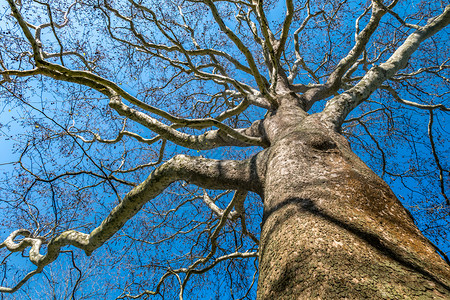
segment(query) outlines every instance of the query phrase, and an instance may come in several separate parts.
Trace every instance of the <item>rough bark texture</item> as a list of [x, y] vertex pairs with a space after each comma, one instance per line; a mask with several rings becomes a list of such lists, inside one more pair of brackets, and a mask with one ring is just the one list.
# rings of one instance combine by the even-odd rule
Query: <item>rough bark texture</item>
[[385, 182], [374, 173], [354, 154], [343, 136], [323, 126], [316, 115], [306, 117], [294, 107], [280, 107], [277, 113], [266, 119], [265, 128], [272, 145], [268, 150], [264, 190], [264, 212], [260, 248], [260, 274], [258, 286], [258, 299], [450, 299], [450, 268], [439, 256], [430, 242], [425, 238], [414, 224], [413, 220]]
[[[386, 88], [399, 103], [430, 111], [428, 131], [433, 156], [440, 173], [441, 191], [445, 198], [443, 173], [432, 137], [433, 109], [450, 110], [434, 101], [444, 100], [447, 81], [445, 70], [449, 69], [446, 48], [439, 45], [445, 38], [445, 33], [423, 49], [421, 55], [442, 50], [434, 59], [411, 57], [423, 42], [450, 24], [450, 5], [428, 5], [429, 13], [410, 10], [411, 16], [398, 15], [393, 9], [399, 1], [343, 1], [335, 6], [333, 1], [266, 1], [167, 1], [161, 6], [155, 1], [73, 1], [70, 6], [59, 4], [66, 1], [21, 1], [7, 0], [14, 20], [0, 19], [9, 29], [1, 34], [9, 41], [0, 47], [0, 74], [1, 96], [6, 95], [7, 103], [30, 108], [26, 124], [34, 124], [36, 131], [26, 142], [18, 164], [22, 169], [16, 179], [23, 196], [5, 201], [15, 208], [34, 206], [24, 200], [36, 196], [35, 234], [25, 228], [14, 231], [0, 246], [11, 252], [21, 252], [30, 247], [29, 258], [37, 267], [11, 288], [0, 286], [0, 292], [13, 293], [58, 257], [63, 247], [71, 245], [90, 254], [109, 240], [149, 202], [156, 198], [173, 182], [183, 180], [201, 188], [237, 190], [226, 209], [219, 208], [204, 190], [204, 202], [215, 214], [191, 229], [180, 231], [185, 218], [166, 223], [169, 213], [184, 211], [181, 204], [157, 215], [165, 221], [153, 227], [151, 237], [165, 236], [164, 225], [177, 233], [152, 244], [179, 240], [182, 233], [195, 244], [183, 254], [166, 260], [168, 266], [189, 263], [189, 267], [168, 268], [153, 291], [146, 290], [134, 298], [160, 294], [160, 288], [174, 289], [163, 281], [175, 275], [181, 300], [190, 275], [206, 272], [217, 264], [233, 258], [256, 257], [257, 238], [246, 229], [244, 207], [246, 191], [258, 193], [265, 201], [259, 252], [260, 269], [257, 295], [259, 299], [450, 299], [450, 267], [440, 257], [387, 185], [352, 152], [347, 141], [339, 132], [343, 122], [353, 110], [370, 98], [374, 91]], [[89, 219], [67, 220], [65, 215], [80, 215], [69, 194], [75, 186], [76, 204], [86, 188], [94, 188], [93, 198], [101, 186], [108, 183], [120, 202], [90, 234], [64, 228], [86, 228], [83, 222]], [[243, 147], [256, 146], [266, 148], [257, 155], [244, 161], [215, 159], [178, 155], [162, 164], [166, 140], [185, 149], [206, 150], [227, 146]], [[41, 100], [41, 109], [26, 100], [33, 88], [46, 85], [40, 75], [68, 83], [66, 91], [59, 91], [60, 85], [45, 87], [47, 93], [54, 89], [55, 100]], [[99, 132], [113, 134], [117, 117], [102, 124], [110, 115], [98, 104], [103, 96], [109, 99], [109, 107], [119, 115], [136, 123], [120, 130], [114, 140], [102, 139]], [[104, 159], [99, 156], [104, 147], [84, 147], [78, 142], [114, 144], [121, 141], [125, 135], [144, 145], [124, 147], [119, 168], [119, 151], [114, 150]], [[252, 239], [251, 252], [241, 252], [247, 244], [244, 239], [235, 243], [235, 253], [227, 253], [231, 244], [219, 245], [219, 234], [238, 234]], [[53, 216], [40, 216], [41, 199], [47, 197], [46, 184], [51, 184]], [[125, 86], [100, 75], [109, 73], [116, 60], [128, 70], [112, 77], [126, 79]], [[258, 110], [243, 112], [251, 106], [266, 109], [266, 115], [247, 128], [229, 127], [254, 118]], [[72, 137], [80, 152], [53, 149], [48, 142], [65, 142]], [[151, 153], [146, 146], [164, 139], [156, 163], [143, 162]], [[138, 171], [129, 178], [139, 178], [148, 167], [157, 166], [147, 178], [137, 186], [124, 179], [127, 172]], [[152, 279], [142, 281], [133, 277], [123, 290], [144, 288]], [[97, 33], [94, 37], [69, 33], [84, 24]], [[320, 101], [326, 105], [320, 114], [308, 115], [309, 108]], [[241, 227], [232, 225], [230, 232], [223, 231], [227, 220], [241, 219]], [[404, 92], [418, 98], [425, 96], [420, 104], [399, 97]], [[84, 88], [75, 93], [72, 84], [97, 91], [86, 97]], [[124, 197], [119, 197], [123, 190], [115, 185], [134, 185]], [[47, 147], [52, 159], [47, 162], [38, 147]], [[400, 87], [412, 86], [417, 93], [389, 86], [391, 80]], [[58, 150], [68, 163], [58, 170]], [[31, 159], [29, 169], [21, 160], [38, 154], [40, 160]], [[132, 242], [145, 242], [147, 236], [138, 232]], [[60, 198], [54, 196], [61, 180], [64, 193]], [[145, 153], [139, 166], [128, 162]], [[58, 214], [58, 207], [73, 210], [73, 214]], [[80, 277], [74, 285], [72, 299], [84, 278]], [[38, 75], [37, 82], [19, 79]], [[74, 123], [73, 111], [83, 111]], [[90, 107], [99, 120], [84, 111]], [[352, 29], [354, 21], [354, 41], [348, 38]], [[88, 185], [79, 188], [77, 177]], [[98, 44], [98, 37], [105, 38], [104, 46]], [[56, 172], [46, 169], [43, 165], [52, 165]], [[329, 44], [327, 52], [317, 48]], [[312, 38], [311, 49], [303, 50]], [[41, 118], [54, 127], [40, 124]], [[90, 121], [98, 121], [99, 126], [90, 125]], [[377, 108], [361, 116], [376, 113]], [[124, 60], [119, 55], [126, 48]], [[198, 250], [205, 245], [210, 251]], [[421, 82], [431, 85], [424, 89]], [[409, 19], [418, 24], [406, 24]]]

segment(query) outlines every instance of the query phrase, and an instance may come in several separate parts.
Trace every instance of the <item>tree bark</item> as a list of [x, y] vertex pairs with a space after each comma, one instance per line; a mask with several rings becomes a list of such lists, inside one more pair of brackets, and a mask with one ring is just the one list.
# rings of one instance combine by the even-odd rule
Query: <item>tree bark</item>
[[272, 146], [268, 149], [264, 188], [264, 210], [260, 246], [260, 272], [258, 286], [258, 299], [450, 299], [450, 268], [436, 252], [434, 247], [422, 234], [415, 225], [410, 213], [405, 209], [386, 183], [373, 172], [352, 152], [346, 139], [341, 135], [323, 126], [316, 115], [307, 116], [293, 113], [297, 108], [281, 109], [266, 120], [266, 131]]

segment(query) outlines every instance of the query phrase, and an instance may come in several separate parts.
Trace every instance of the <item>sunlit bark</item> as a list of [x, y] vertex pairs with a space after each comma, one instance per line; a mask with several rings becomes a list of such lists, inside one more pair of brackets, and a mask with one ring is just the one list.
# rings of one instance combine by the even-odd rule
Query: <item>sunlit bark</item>
[[[399, 104], [429, 111], [428, 135], [434, 161], [439, 171], [440, 194], [448, 202], [444, 181], [445, 170], [437, 153], [433, 135], [433, 110], [450, 111], [444, 104], [422, 104], [402, 98], [389, 81], [408, 80], [428, 71], [448, 82], [442, 71], [450, 68], [447, 61], [409, 73], [400, 73], [423, 43], [450, 24], [450, 6], [444, 7], [426, 23], [408, 24], [394, 10], [399, 1], [372, 0], [354, 20], [354, 44], [332, 61], [333, 47], [314, 63], [304, 59], [300, 42], [302, 33], [313, 21], [319, 29], [322, 22], [330, 26], [346, 1], [314, 11], [309, 0], [299, 9], [292, 0], [285, 0], [282, 19], [276, 28], [272, 27], [263, 1], [187, 1], [191, 7], [173, 3], [172, 19], [166, 20], [160, 15], [166, 13], [140, 1], [91, 3], [74, 2], [64, 11], [61, 24], [53, 21], [51, 4], [36, 2], [47, 9], [49, 22], [34, 26], [17, 1], [7, 0], [25, 49], [19, 56], [20, 63], [0, 60], [0, 83], [10, 97], [19, 100], [38, 111], [63, 131], [59, 135], [72, 138], [86, 156], [102, 172], [72, 171], [56, 175], [45, 170], [46, 179], [22, 162], [28, 143], [20, 158], [19, 165], [34, 181], [24, 194], [23, 200], [36, 182], [51, 183], [72, 176], [92, 175], [104, 180], [115, 193], [118, 203], [90, 233], [78, 228], [41, 235], [26, 229], [14, 230], [0, 246], [11, 252], [25, 252], [36, 268], [11, 287], [0, 287], [0, 292], [13, 293], [56, 260], [66, 246], [72, 246], [90, 255], [114, 237], [147, 204], [165, 199], [158, 197], [174, 182], [184, 182], [201, 188], [202, 202], [211, 214], [210, 220], [203, 220], [206, 228], [192, 239], [194, 249], [204, 235], [207, 242], [202, 254], [186, 253], [190, 263], [185, 267], [169, 268], [154, 285], [131, 295], [126, 286], [120, 298], [134, 298], [160, 294], [168, 277], [174, 277], [179, 285], [178, 297], [182, 299], [191, 276], [205, 273], [222, 262], [238, 259], [259, 257], [258, 299], [375, 299], [414, 298], [439, 299], [450, 298], [450, 267], [438, 254], [438, 249], [422, 235], [410, 215], [385, 182], [354, 154], [342, 132], [343, 122], [358, 121], [368, 131], [361, 119], [381, 108], [349, 120], [348, 116], [364, 103], [378, 90], [387, 90]], [[169, 113], [169, 107], [154, 105], [139, 93], [134, 94], [97, 70], [96, 60], [89, 60], [77, 50], [66, 49], [56, 31], [70, 24], [71, 13], [79, 7], [101, 12], [108, 36], [111, 40], [170, 66], [175, 71], [163, 79], [164, 87], [143, 89], [147, 93], [174, 84], [175, 90], [165, 96], [172, 97], [180, 87], [196, 80], [220, 87], [210, 95], [210, 111], [201, 118], [195, 116], [197, 103], [191, 118]], [[17, 95], [13, 84], [38, 75], [89, 88], [102, 96], [114, 114], [123, 118], [123, 126], [109, 139], [92, 130], [75, 130], [73, 125], [61, 125]], [[156, 160], [124, 169], [125, 150], [119, 167], [108, 167], [91, 159], [83, 145], [125, 143], [126, 137], [150, 147], [162, 140]], [[243, 160], [212, 159], [179, 154], [165, 161], [166, 142], [190, 150], [206, 150], [224, 147], [258, 147], [259, 153]], [[367, 52], [385, 16], [393, 16], [409, 33], [368, 58]], [[260, 237], [248, 230], [244, 205], [248, 192], [258, 193], [264, 206]], [[224, 40], [207, 43], [196, 32], [198, 24], [188, 18], [186, 11], [199, 15], [208, 14]], [[219, 239], [229, 224], [235, 241], [235, 249], [224, 254]], [[206, 189], [236, 191], [226, 207], [222, 208], [214, 201], [230, 192], [211, 198]], [[155, 167], [140, 184], [122, 179], [122, 175], [144, 170]], [[59, 52], [44, 44], [42, 29], [52, 29]], [[180, 230], [167, 238], [152, 242], [129, 236], [132, 241], [155, 244], [195, 230], [197, 225], [185, 231]], [[236, 9], [235, 28], [231, 26], [228, 7], [221, 7], [226, 2]], [[265, 112], [256, 118], [245, 115], [252, 105]], [[68, 56], [79, 60], [83, 68], [78, 69], [64, 61]], [[146, 22], [159, 33], [153, 35], [138, 26]], [[310, 113], [312, 106], [321, 101], [326, 103], [320, 112]], [[116, 189], [115, 183], [129, 187], [123, 198]], [[297, 82], [298, 76], [308, 76], [313, 83]], [[135, 128], [141, 128], [154, 134], [149, 139]], [[160, 215], [165, 217], [181, 207], [182, 203]], [[173, 83], [182, 74], [188, 77], [179, 85]], [[236, 241], [248, 238], [253, 246]], [[134, 125], [133, 130], [127, 130], [126, 120]], [[384, 175], [386, 157], [382, 151]], [[171, 106], [179, 105], [174, 99]]]

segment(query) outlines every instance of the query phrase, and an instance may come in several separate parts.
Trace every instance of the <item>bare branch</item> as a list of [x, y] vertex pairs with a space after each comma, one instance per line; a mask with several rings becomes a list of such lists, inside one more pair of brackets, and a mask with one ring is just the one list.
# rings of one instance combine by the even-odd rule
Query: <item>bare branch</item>
[[[56, 260], [62, 247], [71, 245], [83, 250], [88, 255], [105, 243], [110, 238], [149, 201], [158, 195], [174, 181], [183, 180], [206, 188], [221, 189], [239, 189], [243, 187], [260, 193], [261, 189], [256, 179], [255, 159], [243, 161], [224, 161], [178, 155], [154, 170], [147, 179], [130, 191], [102, 223], [89, 234], [82, 233], [72, 230], [63, 232], [49, 241], [39, 237], [30, 237], [30, 233], [23, 229], [15, 231], [1, 244], [0, 248], [6, 247], [11, 252], [23, 251], [26, 247], [30, 247], [30, 259], [38, 268], [29, 274], [13, 288], [0, 287], [0, 291], [10, 293], [15, 291], [34, 275], [42, 271], [45, 266]], [[241, 197], [235, 196], [225, 210], [220, 223], [213, 234], [212, 239], [217, 237], [218, 232], [223, 226], [225, 220], [237, 201], [242, 201]], [[47, 251], [45, 255], [40, 254], [40, 250], [43, 243], [47, 243]], [[26, 237], [19, 244], [13, 241], [19, 234]], [[192, 269], [200, 263], [207, 262], [202, 259], [193, 265]]]
[[[329, 77], [326, 84], [328, 88], [332, 89], [336, 89], [339, 85], [341, 79], [347, 70], [355, 63], [358, 58], [363, 52], [370, 38], [377, 28], [380, 21], [386, 12], [381, 9], [376, 5], [372, 5], [372, 14], [369, 21], [363, 30], [359, 33], [355, 33], [355, 44], [349, 52], [346, 57], [342, 58], [331, 75]], [[365, 15], [366, 11], [362, 14]]]
[[[242, 209], [245, 198], [247, 196], [247, 192], [245, 191], [236, 191], [231, 202], [235, 203], [236, 210], [234, 211], [230, 211], [227, 217], [230, 220], [234, 220], [238, 217], [243, 213]], [[215, 214], [219, 217], [223, 217], [225, 212], [226, 211], [218, 207], [215, 203], [216, 199], [213, 200], [208, 194], [206, 190], [203, 190], [203, 201], [213, 212]]]
[[198, 136], [189, 135], [175, 130], [170, 126], [166, 125], [143, 113], [129, 107], [122, 103], [119, 96], [111, 95], [110, 100], [110, 106], [114, 109], [121, 115], [125, 116], [135, 121], [177, 144], [193, 149], [211, 149], [223, 144], [224, 139], [220, 136], [221, 132], [225, 133], [244, 144], [264, 146], [265, 144], [262, 138], [247, 136], [238, 131], [233, 129], [222, 123], [214, 119], [190, 120], [186, 120], [178, 119], [180, 123], [172, 125], [176, 127], [187, 124], [189, 127], [200, 128], [215, 126], [219, 128], [219, 131], [210, 131]]
[[[16, 71], [12, 70], [0, 71], [0, 75], [5, 75], [27, 76], [41, 74], [61, 80], [83, 84], [93, 88], [109, 97], [110, 97], [110, 106], [115, 109], [118, 113], [127, 117], [135, 121], [168, 139], [180, 145], [186, 146], [195, 149], [210, 149], [229, 144], [230, 139], [225, 142], [222, 132], [237, 140], [236, 145], [246, 145], [244, 144], [264, 146], [265, 142], [261, 138], [248, 136], [214, 119], [205, 119], [191, 120], [175, 117], [161, 110], [144, 103], [129, 94], [112, 82], [101, 77], [85, 71], [73, 71], [61, 66], [45, 62], [48, 67], [41, 67], [27, 71]], [[218, 127], [220, 131], [209, 131], [199, 136], [194, 136], [180, 132], [148, 115], [126, 105], [119, 99], [124, 96], [129, 101], [148, 111], [162, 115], [168, 119], [176, 122], [173, 126], [178, 128], [182, 126], [197, 128], [204, 128], [214, 126]]]
[[381, 87], [383, 82], [393, 77], [397, 71], [405, 67], [410, 57], [425, 39], [430, 37], [450, 23], [450, 5], [447, 6], [442, 14], [429, 20], [427, 24], [411, 34], [397, 50], [392, 55], [386, 62], [372, 68], [369, 71], [354, 87], [328, 101], [327, 106], [321, 114], [323, 119], [331, 122], [333, 127], [338, 129], [348, 114], [357, 106], [369, 97], [377, 88]]
[[219, 26], [222, 31], [233, 41], [238, 48], [245, 56], [260, 91], [269, 101], [273, 107], [277, 107], [277, 104], [267, 91], [267, 88], [262, 76], [259, 71], [257, 67], [254, 59], [250, 51], [239, 38], [232, 30], [228, 28], [220, 16], [217, 8], [211, 0], [205, 0], [205, 4], [207, 4], [211, 11], [216, 22]]
[[439, 171], [439, 181], [440, 185], [441, 193], [445, 200], [447, 205], [450, 206], [450, 200], [447, 196], [445, 190], [444, 175], [444, 171], [441, 165], [439, 158], [437, 154], [432, 132], [433, 130], [432, 125], [433, 127], [433, 110], [429, 110], [430, 119], [429, 117], [428, 130], [428, 134], [430, 142], [432, 153], [437, 167]]
[[280, 58], [284, 49], [286, 41], [288, 37], [289, 31], [294, 15], [294, 6], [292, 0], [286, 0], [286, 16], [284, 21], [280, 38], [277, 45], [276, 54], [275, 58], [278, 62]]
[[298, 73], [298, 67], [300, 66], [314, 79], [316, 83], [320, 82], [319, 78], [316, 75], [306, 64], [300, 52], [299, 41], [299, 35], [304, 29], [307, 25], [310, 20], [315, 17], [323, 13], [323, 11], [319, 11], [313, 14], [311, 14], [310, 6], [310, 2], [308, 0], [305, 4], [307, 11], [307, 17], [303, 21], [299, 28], [294, 32], [294, 48], [296, 59], [289, 73], [288, 81], [291, 85]]
[[[406, 23], [400, 16], [391, 9], [392, 8], [392, 4], [388, 7], [387, 7], [379, 0], [374, 0], [374, 2], [378, 5], [385, 11], [392, 15], [396, 20], [400, 22], [403, 26], [415, 29], [419, 29], [420, 27], [419, 25]], [[394, 1], [397, 2], [399, 1]]]
[[421, 104], [407, 100], [402, 99], [398, 94], [392, 87], [387, 85], [382, 85], [381, 88], [386, 90], [392, 95], [395, 100], [396, 101], [405, 105], [411, 106], [417, 108], [426, 110], [430, 110], [439, 109], [443, 111], [450, 111], [450, 108], [445, 107], [443, 104], [433, 104], [431, 105]]

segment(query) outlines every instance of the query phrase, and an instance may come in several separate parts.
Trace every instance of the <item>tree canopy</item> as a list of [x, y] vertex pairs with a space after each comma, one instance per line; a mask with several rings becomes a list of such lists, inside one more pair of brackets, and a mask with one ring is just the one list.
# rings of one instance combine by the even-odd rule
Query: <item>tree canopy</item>
[[15, 157], [6, 163], [0, 187], [3, 271], [0, 291], [21, 297], [71, 299], [145, 297], [151, 295], [162, 298], [195, 297], [254, 299], [258, 274], [258, 249], [263, 212], [261, 175], [256, 167], [278, 133], [264, 122], [282, 106], [293, 100], [304, 115], [314, 115], [327, 127], [345, 135], [353, 150], [394, 190], [425, 235], [443, 250], [436, 249], [444, 258], [449, 250], [450, 202], [448, 192], [450, 180], [448, 122], [450, 84], [449, 1], [271, 0], [191, 0], [155, 1], [135, 0], [9, 1], [0, 5], [0, 96], [2, 100], [1, 138], [13, 140]]

